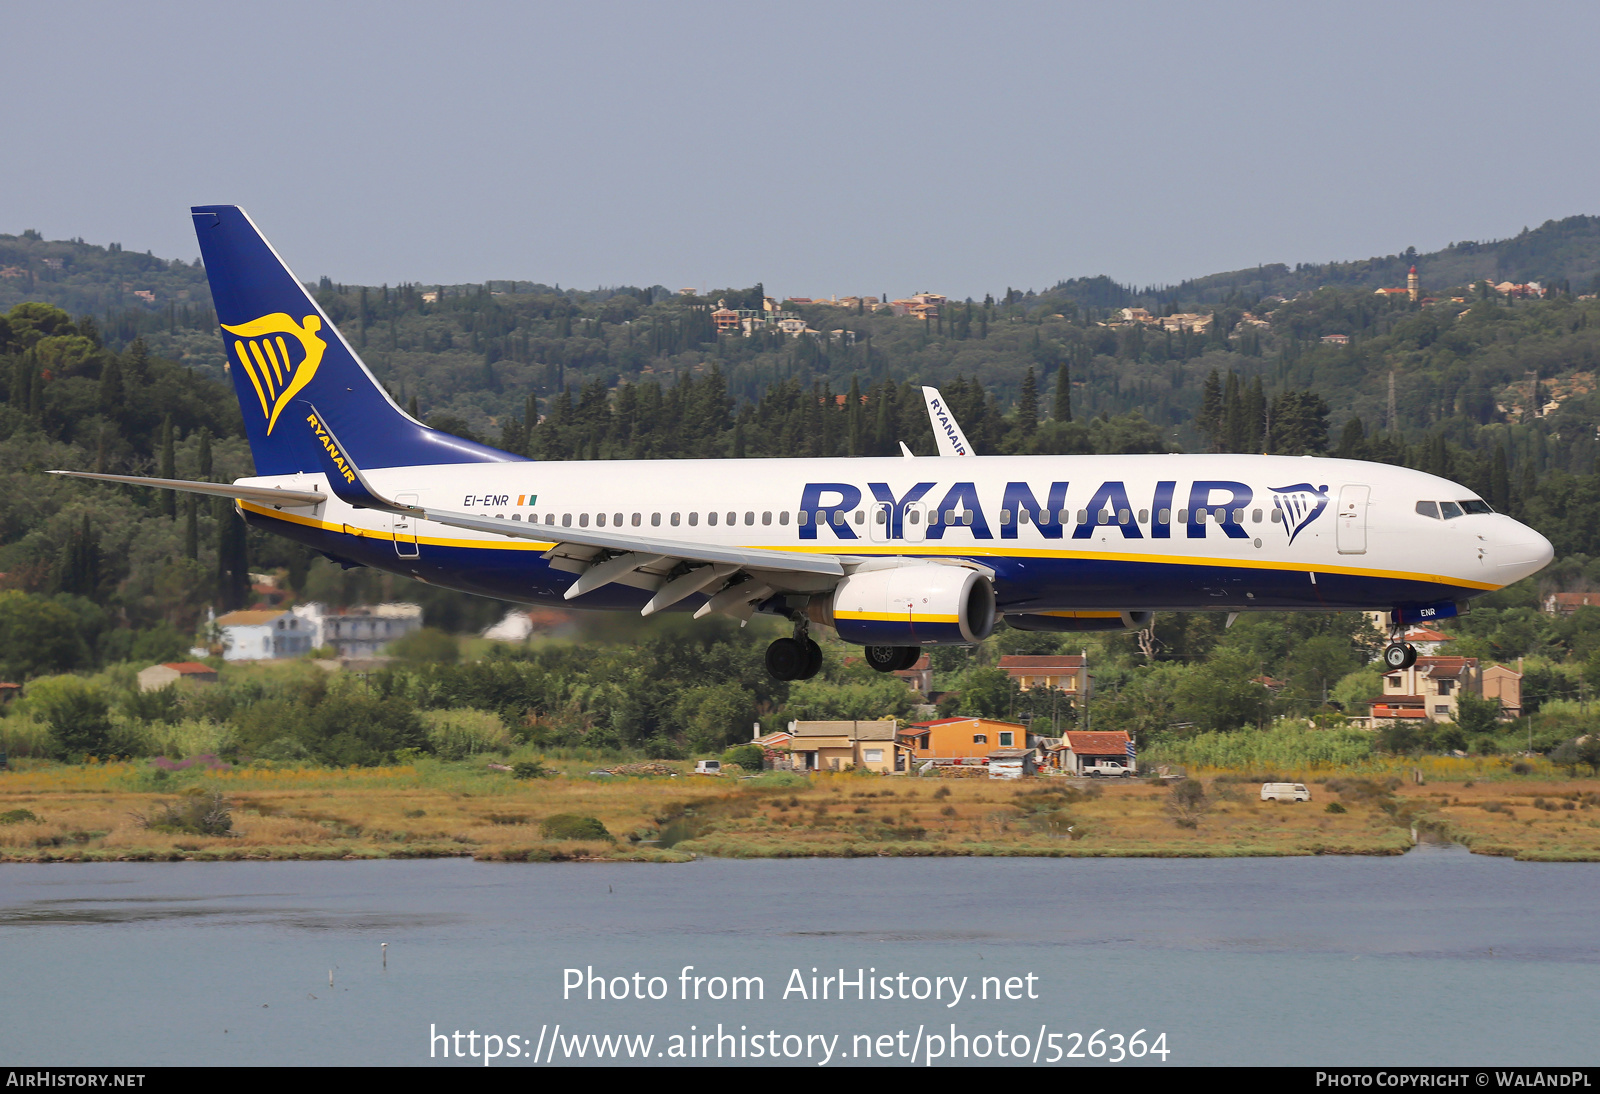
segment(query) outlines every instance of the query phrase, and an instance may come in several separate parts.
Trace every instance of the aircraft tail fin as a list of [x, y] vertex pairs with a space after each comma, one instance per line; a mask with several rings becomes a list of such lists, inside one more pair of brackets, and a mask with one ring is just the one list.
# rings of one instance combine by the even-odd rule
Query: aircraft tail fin
[[938, 389], [924, 386], [922, 390], [938, 448], [938, 454], [943, 457], [971, 456], [976, 454]]
[[244, 212], [235, 206], [201, 206], [191, 210], [258, 476], [321, 470], [314, 421], [309, 421], [305, 403], [311, 399], [351, 447], [351, 455], [366, 467], [520, 461], [524, 458], [428, 428], [401, 410]]

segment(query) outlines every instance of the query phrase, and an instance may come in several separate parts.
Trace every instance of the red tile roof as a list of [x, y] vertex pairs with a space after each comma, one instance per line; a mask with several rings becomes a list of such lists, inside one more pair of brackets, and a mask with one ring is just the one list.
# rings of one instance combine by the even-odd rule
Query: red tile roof
[[1068, 731], [1062, 735], [1065, 743], [1074, 753], [1082, 755], [1102, 755], [1125, 754], [1130, 739], [1125, 732], [1075, 731]]
[[999, 667], [1003, 669], [1069, 669], [1076, 670], [1084, 665], [1086, 659], [1081, 655], [1004, 655], [1000, 658]]

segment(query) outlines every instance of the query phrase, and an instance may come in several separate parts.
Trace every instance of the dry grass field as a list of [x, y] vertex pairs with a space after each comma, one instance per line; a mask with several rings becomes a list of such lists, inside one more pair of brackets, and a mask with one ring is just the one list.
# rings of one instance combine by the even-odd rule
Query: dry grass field
[[[1414, 781], [1383, 774], [1319, 772], [1306, 780], [1315, 800], [1294, 805], [1259, 802], [1259, 783], [1230, 772], [1199, 772], [1205, 799], [1188, 811], [1178, 808], [1171, 784], [1117, 781], [1081, 786], [1050, 777], [1017, 782], [843, 775], [767, 776], [752, 780], [694, 777], [592, 777], [576, 762], [556, 777], [521, 781], [479, 765], [424, 762], [415, 766], [361, 769], [243, 769], [163, 778], [133, 764], [45, 765], [0, 774], [0, 861], [102, 861], [473, 856], [498, 861], [684, 861], [696, 854], [733, 857], [1010, 855], [1015, 856], [1251, 856], [1402, 853], [1419, 840], [1455, 840], [1480, 853], [1550, 861], [1600, 861], [1600, 779], [1565, 779], [1550, 771]], [[611, 838], [570, 839], [546, 822], [560, 814], [597, 819]], [[226, 824], [214, 831], [183, 821], [206, 813], [209, 805], [226, 810]]]

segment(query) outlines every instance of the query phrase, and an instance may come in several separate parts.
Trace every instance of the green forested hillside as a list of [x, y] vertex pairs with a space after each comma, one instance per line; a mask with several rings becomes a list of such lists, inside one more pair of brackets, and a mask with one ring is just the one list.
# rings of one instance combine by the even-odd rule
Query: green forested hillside
[[[1547, 574], [1483, 602], [1457, 626], [1462, 654], [1530, 661], [1531, 706], [1581, 699], [1600, 631], [1587, 617], [1557, 622], [1536, 610], [1540, 589], [1600, 587], [1600, 476], [1596, 474], [1600, 301], [1585, 296], [1595, 220], [1577, 217], [1495, 245], [1461, 245], [1417, 260], [1431, 306], [1374, 295], [1369, 285], [1402, 279], [1406, 255], [1356, 268], [1299, 267], [1304, 292], [1277, 280], [1245, 288], [1213, 278], [1142, 297], [1106, 280], [950, 304], [932, 321], [818, 304], [791, 306], [819, 335], [716, 336], [709, 315], [717, 303], [759, 304], [760, 286], [686, 297], [633, 287], [580, 292], [506, 281], [467, 286], [315, 287], [318, 299], [400, 401], [437, 426], [543, 459], [895, 454], [901, 441], [926, 454], [934, 446], [916, 384], [939, 384], [980, 452], [1261, 451], [1334, 454], [1412, 465], [1456, 479], [1550, 535], [1561, 557]], [[278, 540], [246, 533], [225, 506], [43, 477], [49, 466], [228, 480], [251, 469], [200, 269], [84, 244], [0, 236], [0, 283], [15, 305], [0, 317], [0, 673], [11, 678], [175, 654], [188, 645], [203, 614], [247, 601], [250, 571], [279, 570], [293, 595], [345, 603], [397, 596], [425, 602], [430, 624], [457, 632], [483, 626], [502, 606], [336, 566]], [[1125, 637], [1093, 638], [1108, 716], [1157, 734], [1174, 722], [1221, 729], [1361, 698], [1366, 635], [1359, 620], [1266, 616], [1224, 631], [1209, 617], [1160, 618], [1146, 648]], [[614, 737], [623, 744], [785, 709], [869, 715], [885, 697], [841, 667], [827, 688], [773, 698], [749, 684], [673, 681], [657, 712]], [[622, 693], [567, 666], [549, 684], [565, 739], [618, 721]], [[960, 692], [963, 709], [1000, 714], [1023, 709], [979, 653], [939, 652], [940, 685]], [[1114, 308], [1142, 302], [1156, 312], [1198, 311], [1214, 319], [1204, 333], [1124, 323]], [[1549, 299], [1499, 298], [1471, 285], [1478, 275], [1551, 282]], [[1012, 632], [995, 641], [1004, 648], [1038, 652], [1083, 641]], [[1258, 672], [1288, 681], [1275, 699], [1247, 682]], [[754, 639], [727, 636], [731, 658], [750, 660]], [[624, 670], [666, 689], [657, 664]], [[682, 687], [723, 690], [684, 698]]]

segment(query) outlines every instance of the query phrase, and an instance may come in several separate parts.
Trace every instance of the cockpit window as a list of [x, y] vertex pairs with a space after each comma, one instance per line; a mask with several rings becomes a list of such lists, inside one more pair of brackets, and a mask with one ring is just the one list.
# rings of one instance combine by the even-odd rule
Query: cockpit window
[[1419, 514], [1434, 519], [1439, 519], [1439, 508], [1437, 503], [1433, 501], [1418, 501], [1415, 506], [1415, 511]]
[[1466, 514], [1488, 514], [1493, 512], [1492, 508], [1484, 501], [1477, 499], [1467, 499], [1459, 503]]
[[1452, 519], [1463, 515], [1461, 506], [1454, 502], [1446, 501], [1441, 503], [1441, 511], [1444, 519]]

